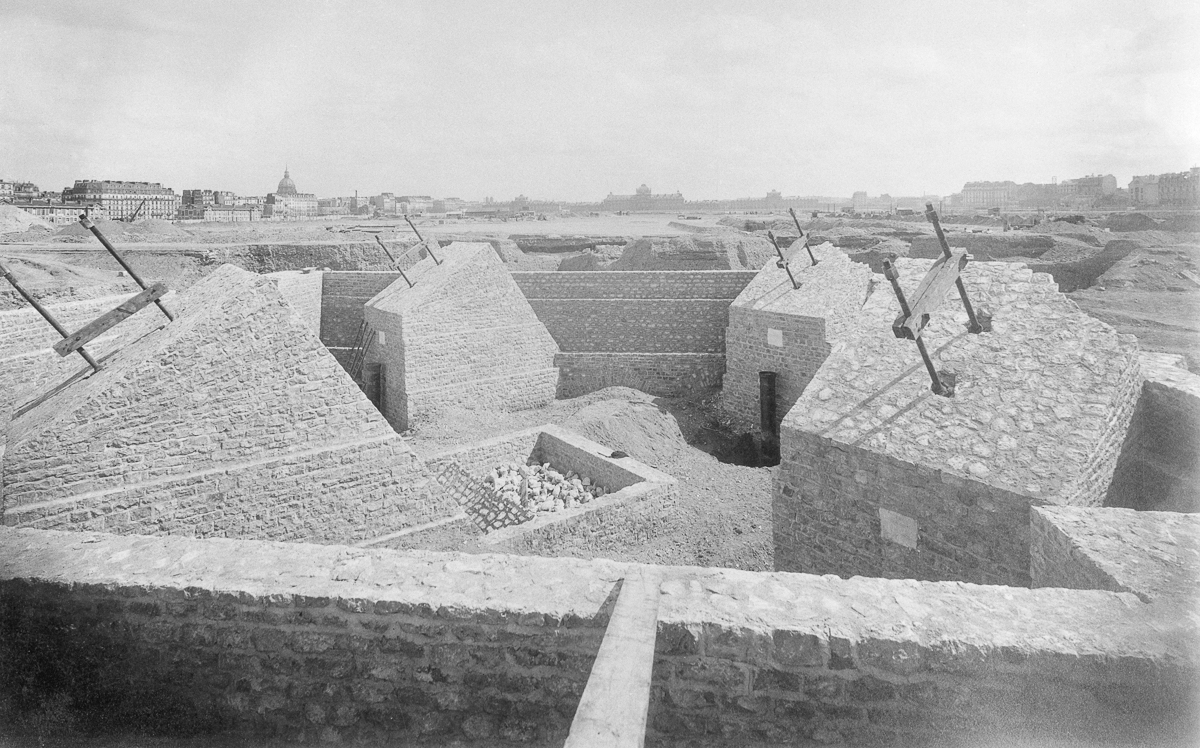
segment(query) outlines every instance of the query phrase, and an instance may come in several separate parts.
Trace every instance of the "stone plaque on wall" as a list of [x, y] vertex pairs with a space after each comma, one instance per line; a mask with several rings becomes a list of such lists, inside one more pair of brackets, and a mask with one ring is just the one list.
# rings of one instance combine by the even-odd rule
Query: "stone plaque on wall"
[[768, 328], [767, 333], [767, 343], [772, 346], [783, 347], [783, 337], [781, 329]]
[[892, 511], [879, 507], [881, 534], [883, 538], [912, 549], [917, 549], [918, 525], [916, 520]]

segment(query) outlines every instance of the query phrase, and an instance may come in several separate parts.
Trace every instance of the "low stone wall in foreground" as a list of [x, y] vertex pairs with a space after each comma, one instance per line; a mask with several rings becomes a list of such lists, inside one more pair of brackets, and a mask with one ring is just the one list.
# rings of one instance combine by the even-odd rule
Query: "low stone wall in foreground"
[[[602, 560], [403, 552], [282, 543], [0, 529], [0, 712], [9, 731], [53, 715], [82, 729], [215, 732], [303, 740], [522, 742], [561, 746], [601, 641], [617, 585], [635, 567]], [[726, 745], [739, 740], [912, 744], [1047, 740], [1194, 745], [1197, 664], [1195, 627], [1186, 616], [1126, 593], [984, 586], [678, 567], [640, 567], [660, 579], [661, 596], [648, 737], [650, 744]]]

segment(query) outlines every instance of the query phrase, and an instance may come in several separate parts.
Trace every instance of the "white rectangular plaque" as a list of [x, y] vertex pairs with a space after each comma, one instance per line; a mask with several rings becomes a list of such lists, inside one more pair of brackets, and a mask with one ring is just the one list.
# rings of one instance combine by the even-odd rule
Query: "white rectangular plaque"
[[777, 329], [769, 328], [767, 330], [767, 343], [772, 346], [783, 347], [783, 338], [782, 331]]
[[918, 525], [915, 519], [900, 514], [880, 507], [879, 512], [881, 531], [881, 537], [906, 547], [916, 549], [918, 536]]

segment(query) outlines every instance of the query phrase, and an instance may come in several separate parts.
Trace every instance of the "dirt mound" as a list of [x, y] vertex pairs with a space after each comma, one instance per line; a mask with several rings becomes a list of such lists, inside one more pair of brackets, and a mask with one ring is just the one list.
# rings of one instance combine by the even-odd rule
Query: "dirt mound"
[[[148, 219], [132, 224], [102, 219], [94, 222], [104, 236], [111, 241], [125, 243], [167, 241], [183, 241], [192, 239], [191, 233], [170, 222], [159, 219]], [[73, 223], [58, 230], [52, 238], [56, 241], [79, 242], [95, 241], [91, 231], [79, 223]]]
[[627, 245], [619, 258], [607, 267], [611, 270], [727, 270], [758, 269], [777, 255], [773, 247], [766, 239], [729, 232], [711, 232], [683, 237], [638, 239]]
[[674, 416], [654, 403], [652, 396], [631, 388], [613, 387], [589, 395], [604, 398], [585, 406], [566, 419], [563, 425], [597, 442], [625, 452], [637, 459], [650, 465], [661, 466], [679, 458], [684, 451], [690, 449]]
[[[1004, 234], [977, 234], [953, 232], [946, 235], [947, 243], [954, 248], [965, 248], [978, 261], [1002, 260], [1011, 257], [1039, 257], [1055, 247], [1058, 242], [1054, 236], [1011, 232]], [[910, 246], [908, 256], [918, 258], [936, 258], [942, 255], [941, 242], [934, 236], [914, 238]]]
[[599, 245], [625, 245], [628, 241], [626, 237], [616, 236], [581, 236], [514, 234], [508, 236], [524, 252], [547, 253], [558, 253], [577, 252], [589, 249], [594, 249]]
[[0, 204], [0, 235], [14, 234], [27, 232], [33, 229], [52, 229], [51, 224], [36, 216], [12, 205]]
[[1116, 231], [1141, 231], [1154, 229], [1159, 227], [1159, 223], [1152, 218], [1142, 213], [1135, 212], [1131, 213], [1120, 213], [1107, 215], [1100, 224], [1103, 227]]

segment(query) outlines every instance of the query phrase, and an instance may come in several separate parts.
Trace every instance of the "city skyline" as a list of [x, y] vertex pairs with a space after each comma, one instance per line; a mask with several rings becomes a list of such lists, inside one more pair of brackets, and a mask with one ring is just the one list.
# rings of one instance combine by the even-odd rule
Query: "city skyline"
[[524, 4], [518, 9], [366, 2], [293, 4], [287, 13], [219, 3], [102, 6], [82, 18], [70, 3], [0, 8], [0, 34], [8, 48], [0, 90], [0, 168], [5, 178], [25, 178], [56, 191], [78, 179], [132, 179], [256, 195], [269, 193], [287, 163], [302, 189], [323, 196], [390, 193], [507, 200], [517, 195], [588, 203], [647, 184], [657, 193], [681, 192], [692, 199], [731, 199], [779, 192], [799, 196], [952, 194], [971, 180], [1045, 181], [1112, 172], [1123, 187], [1134, 176], [1194, 167], [1200, 151], [1198, 64], [1186, 47], [1200, 27], [1200, 14], [1188, 4], [1005, 4], [961, 8], [918, 4], [881, 8], [859, 4], [799, 6], [768, 3], [746, 9], [730, 4], [576, 7]]

